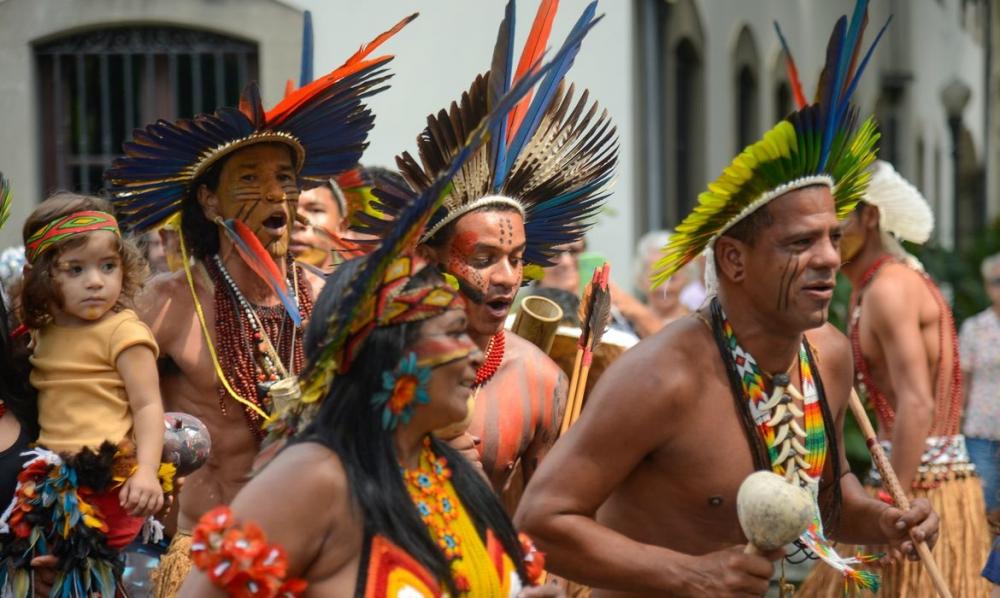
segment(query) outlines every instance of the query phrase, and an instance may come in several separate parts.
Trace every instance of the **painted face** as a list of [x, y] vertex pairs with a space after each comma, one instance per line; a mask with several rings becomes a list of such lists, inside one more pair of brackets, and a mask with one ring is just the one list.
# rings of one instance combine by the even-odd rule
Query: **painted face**
[[332, 237], [334, 231], [339, 231], [342, 217], [340, 210], [331, 190], [325, 186], [320, 186], [302, 192], [299, 197], [297, 212], [298, 216], [295, 223], [290, 249], [297, 259], [316, 266], [320, 266], [326, 263], [333, 248]]
[[861, 210], [864, 209], [860, 206], [852, 212], [843, 223], [842, 232], [843, 234], [840, 245], [840, 252], [842, 263], [847, 263], [854, 259], [864, 246], [866, 241], [866, 232], [861, 222]]
[[427, 389], [430, 400], [429, 406], [433, 411], [434, 428], [439, 428], [465, 419], [468, 409], [468, 399], [471, 394], [476, 372], [483, 359], [483, 354], [467, 334], [468, 323], [464, 310], [448, 310], [442, 314], [429, 319], [422, 324], [419, 337], [409, 349], [416, 353], [419, 366], [433, 368]]
[[464, 215], [456, 221], [454, 234], [444, 250], [444, 269], [458, 278], [463, 296], [466, 300], [470, 331], [476, 335], [493, 335], [501, 329], [522, 281], [523, 261], [525, 238], [523, 217], [515, 211], [481, 210]]
[[570, 292], [576, 296], [579, 292], [580, 288], [579, 255], [584, 251], [585, 243], [581, 238], [579, 241], [555, 248], [559, 252], [554, 259], [555, 265], [544, 270], [544, 274], [538, 286], [548, 288], [557, 288]]
[[102, 319], [117, 303], [122, 287], [123, 276], [122, 265], [116, 235], [110, 231], [95, 231], [86, 234], [86, 239], [83, 244], [63, 251], [56, 262], [53, 277], [61, 295], [62, 301], [53, 314], [54, 323], [61, 326], [79, 326]]
[[772, 201], [768, 207], [773, 223], [760, 232], [753, 246], [746, 246], [746, 266], [743, 290], [748, 299], [756, 305], [758, 312], [784, 330], [802, 331], [821, 326], [826, 320], [840, 264], [839, 244], [841, 237], [841, 223], [837, 221], [831, 189], [824, 186], [814, 186], [790, 192]]
[[235, 218], [244, 222], [254, 233], [271, 256], [277, 258], [286, 256], [289, 247], [291, 224], [295, 216], [299, 192], [296, 175], [289, 149], [283, 145], [270, 143], [254, 145], [235, 152], [225, 163], [220, 174], [219, 186], [215, 194], [218, 200], [218, 213], [224, 219]]

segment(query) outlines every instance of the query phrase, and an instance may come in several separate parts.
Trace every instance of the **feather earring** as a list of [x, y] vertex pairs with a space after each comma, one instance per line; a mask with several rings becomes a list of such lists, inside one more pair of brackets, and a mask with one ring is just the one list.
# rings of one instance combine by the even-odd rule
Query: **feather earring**
[[293, 297], [289, 291], [286, 279], [281, 274], [277, 265], [251, 230], [241, 221], [232, 219], [224, 220], [216, 218], [215, 222], [219, 225], [233, 244], [242, 259], [272, 290], [278, 297], [296, 326], [301, 326], [302, 319], [298, 308], [297, 297]]

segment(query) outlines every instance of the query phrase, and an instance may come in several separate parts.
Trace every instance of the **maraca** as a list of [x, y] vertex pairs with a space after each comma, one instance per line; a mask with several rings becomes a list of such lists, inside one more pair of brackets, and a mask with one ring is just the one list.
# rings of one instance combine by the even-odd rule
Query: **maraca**
[[739, 488], [737, 496], [737, 512], [740, 524], [748, 540], [747, 553], [767, 552], [781, 547], [797, 539], [807, 528], [814, 518], [814, 507], [812, 497], [808, 490], [796, 484], [789, 483], [781, 476], [769, 471], [756, 471], [747, 477]]
[[211, 449], [211, 437], [205, 425], [197, 418], [186, 413], [174, 412], [166, 412], [164, 416], [165, 435], [162, 456], [162, 461], [173, 463], [176, 467], [176, 476], [180, 477], [188, 475], [202, 466], [207, 459]]

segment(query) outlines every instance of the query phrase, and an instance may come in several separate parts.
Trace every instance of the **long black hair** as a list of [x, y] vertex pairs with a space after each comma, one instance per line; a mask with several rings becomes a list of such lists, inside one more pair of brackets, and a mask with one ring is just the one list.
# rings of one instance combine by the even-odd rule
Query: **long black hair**
[[[353, 496], [361, 507], [365, 517], [366, 536], [381, 534], [400, 547], [446, 585], [451, 595], [458, 595], [447, 559], [431, 538], [415, 507], [405, 486], [391, 432], [382, 427], [381, 408], [373, 406], [371, 397], [382, 388], [382, 372], [394, 369], [402, 358], [405, 349], [418, 338], [421, 322], [373, 328], [348, 372], [335, 378], [315, 420], [303, 433], [301, 439], [322, 443], [338, 454], [344, 464]], [[462, 503], [481, 535], [490, 529], [515, 564], [522, 580], [526, 580], [522, 551], [513, 525], [491, 488], [462, 456], [446, 444], [432, 437], [431, 446], [435, 454], [446, 459], [452, 471], [452, 483]], [[306, 356], [310, 361], [316, 358], [325, 329], [325, 323], [366, 257], [342, 263], [330, 277], [316, 301], [304, 342]], [[427, 266], [413, 277], [407, 286], [424, 285], [443, 278], [435, 267]]]
[[0, 293], [0, 373], [0, 399], [9, 410], [14, 414], [21, 426], [27, 430], [29, 438], [34, 439], [38, 433], [37, 408], [37, 393], [29, 382], [30, 363], [28, 362], [27, 335], [23, 335], [18, 339], [11, 339], [11, 327], [12, 321], [6, 305]]

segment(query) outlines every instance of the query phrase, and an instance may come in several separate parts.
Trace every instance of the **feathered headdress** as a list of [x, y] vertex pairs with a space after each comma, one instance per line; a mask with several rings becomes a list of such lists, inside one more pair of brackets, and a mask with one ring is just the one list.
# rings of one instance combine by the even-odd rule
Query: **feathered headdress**
[[[379, 190], [379, 197], [401, 207], [378, 247], [368, 255], [348, 286], [336, 309], [327, 319], [326, 332], [317, 355], [308, 365], [301, 378], [302, 402], [307, 403], [315, 402], [324, 395], [335, 375], [346, 372], [370, 331], [376, 326], [399, 323], [402, 313], [414, 309], [389, 296], [387, 288], [405, 285], [405, 280], [415, 272], [411, 264], [401, 277], [394, 269], [403, 267], [424, 235], [429, 223], [446, 200], [453, 195], [457, 179], [465, 167], [480, 155], [480, 148], [493, 142], [498, 126], [539, 80], [550, 75], [579, 44], [594, 22], [590, 20], [571, 33], [564, 46], [552, 61], [543, 66], [531, 63], [532, 70], [496, 99], [491, 110], [476, 122], [465, 121], [456, 132], [456, 150], [447, 163], [443, 163], [434, 179], [418, 191], [389, 185]], [[444, 309], [448, 304], [445, 292], [434, 300]], [[419, 302], [426, 307], [429, 297], [424, 295]]]
[[924, 267], [920, 260], [904, 248], [901, 241], [922, 244], [929, 240], [934, 227], [934, 215], [927, 201], [918, 189], [898, 173], [889, 162], [877, 160], [871, 170], [872, 174], [869, 185], [862, 199], [867, 203], [877, 207], [880, 217], [880, 229], [883, 247], [888, 252], [917, 270], [924, 271]]
[[151, 228], [178, 213], [182, 202], [189, 194], [190, 186], [214, 164], [233, 152], [250, 145], [265, 142], [281, 143], [292, 149], [295, 168], [301, 178], [320, 182], [355, 166], [367, 144], [366, 139], [375, 117], [363, 103], [364, 99], [387, 88], [385, 82], [391, 77], [384, 68], [393, 56], [369, 57], [375, 49], [415, 18], [415, 13], [362, 47], [339, 68], [288, 95], [270, 111], [265, 112], [256, 83], [249, 83], [242, 93], [238, 109], [224, 107], [213, 114], [204, 114], [172, 123], [162, 120], [134, 132], [134, 140], [123, 145], [124, 157], [117, 159], [105, 175], [112, 198], [124, 227], [140, 231]]
[[[509, 206], [523, 213], [527, 243], [524, 258], [528, 265], [550, 266], [555, 247], [581, 239], [607, 194], [617, 160], [617, 133], [606, 111], [590, 101], [587, 90], [577, 97], [573, 85], [566, 87], [563, 80], [579, 49], [577, 33], [596, 23], [596, 1], [589, 4], [571, 31], [558, 59], [532, 96], [527, 96], [491, 127], [489, 143], [477, 149], [476, 154], [455, 174], [449, 194], [431, 218], [421, 241], [426, 241], [452, 221], [473, 210], [492, 205]], [[477, 77], [468, 91], [450, 109], [428, 117], [427, 127], [417, 139], [420, 162], [406, 152], [397, 158], [397, 164], [406, 181], [417, 191], [426, 190], [461, 150], [465, 133], [498, 105], [499, 99], [528, 74], [545, 49], [558, 4], [557, 0], [542, 0], [515, 73], [514, 68], [514, 0], [509, 1], [501, 23], [489, 73]], [[377, 207], [385, 216], [360, 215], [357, 230], [382, 237], [393, 221], [404, 208], [394, 193], [378, 194]]]
[[[859, 125], [859, 111], [849, 102], [871, 55], [889, 22], [884, 25], [858, 64], [862, 40], [867, 21], [867, 0], [858, 0], [849, 25], [845, 15], [838, 20], [828, 43], [825, 65], [821, 73], [813, 105], [807, 105], [794, 62], [779, 28], [775, 25], [785, 53], [797, 109], [764, 135], [763, 139], [744, 149], [698, 199], [698, 204], [676, 229], [656, 266], [653, 283], [660, 284], [706, 249], [712, 250], [716, 239], [736, 224], [772, 200], [793, 190], [816, 184], [831, 186], [838, 216], [842, 218], [851, 212], [865, 191], [870, 175], [867, 169], [875, 158], [875, 148], [879, 135], [873, 119], [869, 118]], [[706, 262], [706, 278], [711, 284], [714, 274], [714, 259]]]
[[934, 215], [927, 201], [919, 190], [896, 171], [890, 163], [879, 159], [874, 165], [869, 185], [862, 199], [869, 204], [877, 206], [880, 216], [880, 226], [882, 230], [902, 240], [920, 244], [924, 243], [930, 238], [934, 225]]

